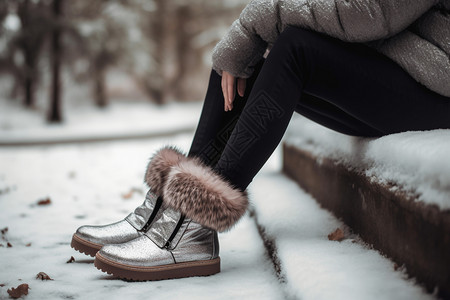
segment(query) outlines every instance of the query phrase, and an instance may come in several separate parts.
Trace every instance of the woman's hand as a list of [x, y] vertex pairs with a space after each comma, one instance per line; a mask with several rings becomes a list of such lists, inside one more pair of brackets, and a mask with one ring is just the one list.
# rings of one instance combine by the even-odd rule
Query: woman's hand
[[246, 79], [241, 78], [237, 78], [237, 80], [234, 76], [229, 73], [223, 70], [222, 75], [222, 79], [221, 84], [224, 97], [224, 110], [227, 111], [231, 111], [233, 107], [233, 103], [235, 96], [235, 86], [236, 80], [237, 82], [237, 88], [238, 94], [242, 97], [244, 96], [246, 85]]

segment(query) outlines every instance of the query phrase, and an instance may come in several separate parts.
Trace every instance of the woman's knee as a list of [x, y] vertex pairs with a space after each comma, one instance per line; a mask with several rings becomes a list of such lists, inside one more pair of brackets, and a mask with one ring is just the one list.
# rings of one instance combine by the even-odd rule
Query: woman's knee
[[317, 38], [318, 33], [309, 30], [294, 26], [288, 26], [279, 36], [274, 45], [274, 46], [288, 46], [288, 48], [293, 46], [295, 48], [301, 47], [304, 45], [308, 45], [308, 41]]
[[298, 27], [292, 26], [288, 26], [279, 36], [270, 51], [268, 58], [274, 59], [276, 62], [280, 63], [284, 61], [289, 65], [299, 65], [297, 64], [303, 65], [302, 61], [309, 53], [308, 49], [315, 43], [313, 40], [318, 38], [313, 36], [318, 34], [309, 30]]

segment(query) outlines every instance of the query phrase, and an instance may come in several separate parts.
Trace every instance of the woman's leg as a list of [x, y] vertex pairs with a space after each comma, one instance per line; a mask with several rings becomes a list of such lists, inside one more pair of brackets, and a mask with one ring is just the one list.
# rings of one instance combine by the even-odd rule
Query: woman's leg
[[[313, 32], [290, 26], [282, 33], [272, 49], [262, 68], [236, 125], [215, 168], [221, 174], [241, 190], [245, 189], [279, 143], [285, 131], [294, 110], [305, 113], [309, 117], [333, 129], [340, 130], [334, 124], [344, 125], [349, 133], [366, 136], [377, 136], [410, 130], [426, 130], [440, 128], [450, 128], [450, 100], [431, 91], [419, 84], [394, 62], [364, 45], [347, 43]], [[302, 97], [306, 93], [311, 97]]]
[[298, 101], [295, 111], [300, 114], [326, 127], [347, 135], [369, 137], [377, 137], [383, 135], [381, 132], [373, 128], [361, 121], [353, 117], [338, 107], [324, 100], [306, 93], [304, 92], [301, 97], [301, 101]]
[[199, 158], [207, 165], [214, 167], [219, 159], [244, 107], [249, 96], [250, 92], [263, 64], [264, 59], [255, 67], [255, 71], [250, 78], [247, 79], [247, 85], [244, 97], [240, 97], [236, 92], [236, 97], [233, 110], [226, 112], [224, 110], [224, 99], [221, 86], [221, 77], [213, 70], [210, 75], [209, 83], [200, 118], [188, 156], [194, 156]]

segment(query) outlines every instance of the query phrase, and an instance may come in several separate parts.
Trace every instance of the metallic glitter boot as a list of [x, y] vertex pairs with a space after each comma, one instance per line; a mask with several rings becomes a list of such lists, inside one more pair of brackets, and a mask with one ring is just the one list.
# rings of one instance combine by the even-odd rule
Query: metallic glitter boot
[[123, 279], [140, 281], [147, 280], [156, 280], [211, 275], [220, 272], [219, 244], [216, 231], [223, 231], [230, 228], [245, 213], [248, 203], [246, 193], [234, 188], [222, 178], [200, 162], [198, 159], [188, 158], [171, 167], [162, 195], [163, 200], [161, 212], [147, 232], [141, 236], [126, 243], [106, 245], [96, 254], [94, 264], [98, 269]]
[[88, 225], [78, 228], [72, 238], [71, 247], [90, 256], [94, 256], [101, 247], [107, 244], [114, 244], [127, 242], [143, 235], [149, 229], [156, 217], [162, 202], [160, 196], [164, 185], [171, 167], [181, 161], [187, 159], [184, 155], [174, 148], [166, 147], [157, 152], [151, 159], [146, 172], [145, 181], [151, 188], [147, 194], [145, 201], [124, 219], [111, 224], [99, 226], [90, 226]]
[[138, 281], [149, 280], [158, 280], [194, 276], [211, 275], [220, 272], [219, 246], [217, 232], [182, 216], [180, 212], [167, 208], [161, 216], [145, 234], [129, 242], [104, 246], [96, 255], [94, 264], [98, 269], [121, 278]]

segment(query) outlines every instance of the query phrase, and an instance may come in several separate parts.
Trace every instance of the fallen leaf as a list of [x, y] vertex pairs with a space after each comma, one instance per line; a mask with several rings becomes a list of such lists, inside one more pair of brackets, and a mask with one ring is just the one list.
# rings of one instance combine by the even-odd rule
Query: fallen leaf
[[51, 277], [44, 272], [40, 272], [36, 275], [36, 279], [47, 280], [53, 280]]
[[19, 298], [24, 295], [28, 295], [28, 292], [29, 288], [28, 284], [21, 284], [16, 288], [12, 288], [7, 290], [7, 291], [10, 296], [11, 297], [15, 299]]
[[130, 199], [133, 195], [133, 190], [130, 190], [128, 193], [124, 194], [122, 194], [122, 198], [125, 199]]
[[32, 244], [33, 243], [29, 243], [25, 245], [26, 247], [30, 247]]
[[75, 259], [72, 255], [71, 258], [65, 263], [71, 263], [75, 261]]
[[7, 244], [7, 248], [9, 248], [13, 247], [11, 243], [8, 242]]
[[336, 241], [341, 241], [345, 238], [344, 233], [340, 228], [337, 228], [334, 232], [329, 234], [328, 237], [329, 240]]
[[0, 231], [2, 235], [6, 234], [7, 231], [8, 233], [8, 227], [6, 227], [0, 230]]
[[36, 203], [39, 205], [47, 205], [51, 204], [51, 199], [49, 198], [45, 198], [47, 199], [40, 200]]
[[130, 199], [133, 195], [134, 193], [143, 194], [143, 193], [142, 189], [134, 187], [130, 189], [130, 191], [124, 194], [122, 194], [122, 198], [125, 199]]
[[6, 285], [4, 284], [0, 284], [0, 287], [4, 287]]

